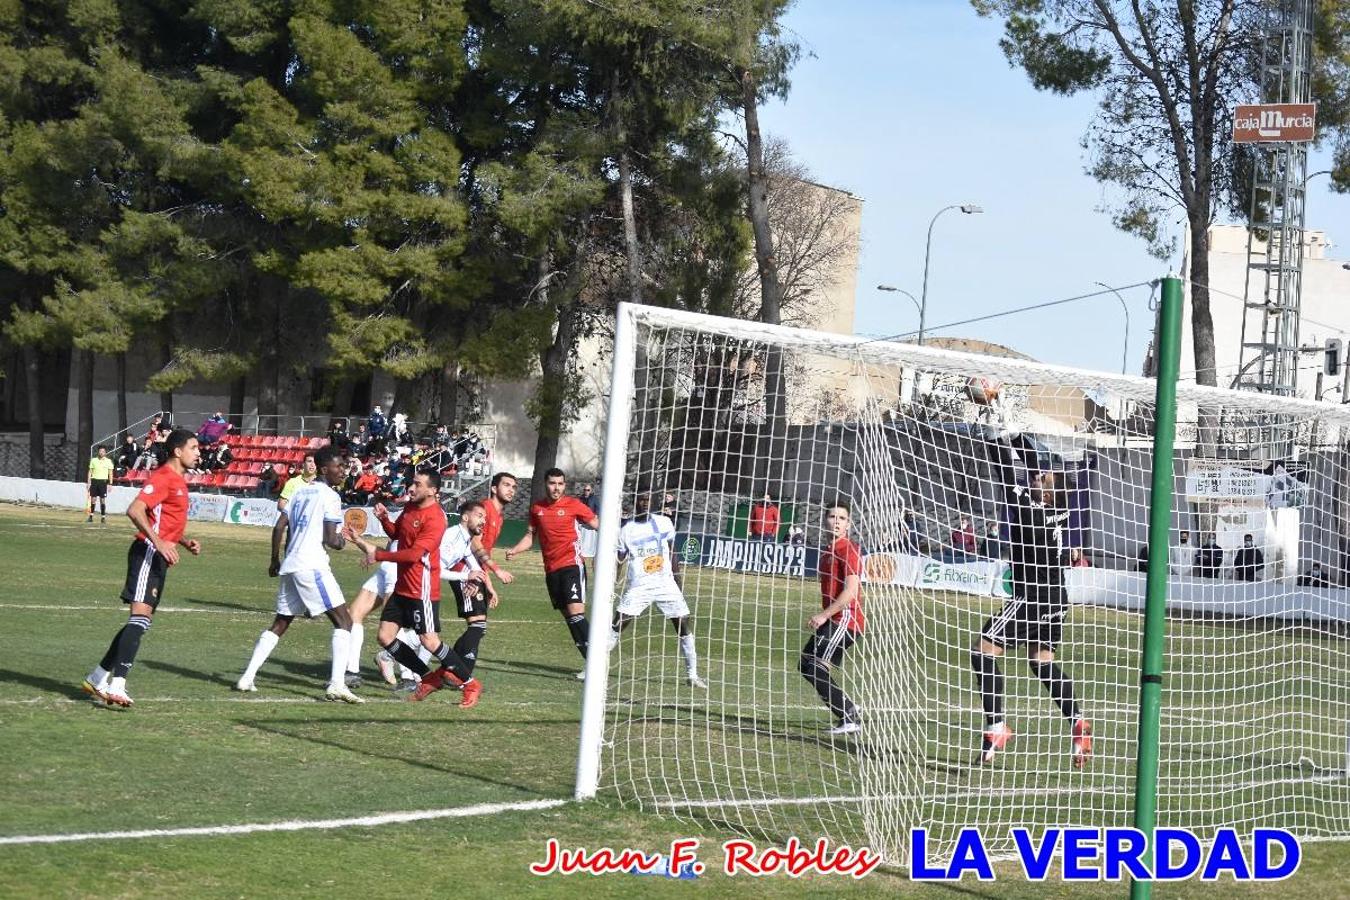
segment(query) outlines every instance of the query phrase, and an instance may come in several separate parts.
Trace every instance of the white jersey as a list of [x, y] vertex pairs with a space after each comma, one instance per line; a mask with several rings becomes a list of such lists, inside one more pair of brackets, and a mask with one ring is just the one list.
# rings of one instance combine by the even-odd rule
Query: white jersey
[[278, 573], [283, 575], [298, 572], [331, 571], [330, 560], [323, 543], [325, 523], [342, 524], [341, 499], [335, 490], [319, 478], [303, 487], [292, 496], [285, 512], [289, 522], [289, 544]]
[[670, 518], [659, 514], [650, 514], [643, 520], [631, 520], [622, 526], [619, 533], [618, 550], [620, 557], [629, 556], [628, 571], [628, 587], [630, 591], [642, 589], [676, 588], [672, 564], [675, 527]]
[[[471, 549], [472, 536], [463, 525], [460, 524], [446, 529], [440, 545], [440, 571], [442, 580], [451, 581], [465, 581], [468, 572], [477, 571], [481, 568]], [[464, 563], [464, 568], [459, 571], [453, 571], [460, 563]]]

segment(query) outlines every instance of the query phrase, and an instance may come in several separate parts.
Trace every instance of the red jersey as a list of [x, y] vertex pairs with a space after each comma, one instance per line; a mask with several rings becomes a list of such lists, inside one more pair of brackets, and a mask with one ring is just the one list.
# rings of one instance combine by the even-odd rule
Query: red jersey
[[757, 504], [751, 507], [749, 522], [749, 532], [751, 536], [776, 536], [780, 525], [780, 513], [777, 506], [770, 504]]
[[595, 518], [594, 513], [578, 498], [564, 495], [555, 502], [543, 500], [534, 502], [530, 510], [530, 523], [539, 539], [546, 573], [550, 573], [564, 568], [582, 566], [577, 522], [587, 523]]
[[[183, 476], [167, 464], [154, 469], [137, 497], [145, 504], [152, 530], [164, 540], [174, 544], [183, 538], [187, 518], [189, 502], [187, 485]], [[139, 531], [139, 537], [150, 543], [149, 536]]]
[[397, 579], [393, 592], [415, 600], [440, 601], [440, 544], [447, 527], [446, 517], [439, 505], [433, 502], [424, 507], [405, 506], [399, 518], [393, 522], [386, 518], [380, 521], [387, 535], [398, 542], [399, 550], [376, 550], [376, 560], [380, 562], [388, 561], [397, 563]]
[[485, 521], [480, 539], [485, 550], [490, 554], [494, 548], [501, 531], [504, 521], [502, 512], [493, 500], [489, 499], [483, 502], [485, 513]]
[[[837, 600], [845, 585], [845, 579], [850, 575], [857, 576], [861, 582], [862, 572], [862, 558], [859, 546], [848, 538], [837, 538], [830, 548], [821, 551], [819, 563], [822, 599], [822, 609], [827, 608]], [[860, 633], [864, 630], [865, 622], [861, 601], [861, 583], [858, 596], [844, 609], [833, 616], [832, 620], [852, 632]]]

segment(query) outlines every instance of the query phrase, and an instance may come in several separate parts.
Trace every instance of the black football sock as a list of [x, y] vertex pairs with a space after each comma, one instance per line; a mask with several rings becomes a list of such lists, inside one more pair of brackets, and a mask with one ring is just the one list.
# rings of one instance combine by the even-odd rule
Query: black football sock
[[117, 651], [122, 634], [126, 628], [125, 624], [113, 637], [108, 648], [103, 657], [99, 665], [106, 672], [111, 673], [117, 662]]
[[976, 674], [977, 682], [981, 695], [986, 725], [993, 725], [1003, 721], [1004, 677], [998, 665], [998, 657], [974, 649], [971, 653], [972, 665]]
[[486, 621], [468, 623], [465, 632], [457, 639], [453, 649], [464, 661], [467, 669], [471, 674], [476, 664], [480, 643], [485, 635], [487, 625]]
[[587, 657], [588, 647], [588, 636], [589, 628], [587, 620], [584, 614], [566, 616], [566, 622], [573, 641], [583, 658]]
[[151, 625], [151, 619], [146, 616], [139, 616], [133, 615], [129, 619], [119, 636], [117, 643], [116, 662], [112, 670], [113, 677], [125, 678], [133, 665], [143, 636], [149, 629]]
[[1078, 719], [1080, 714], [1074, 694], [1072, 680], [1065, 675], [1057, 663], [1031, 660], [1030, 665], [1033, 671], [1041, 681], [1064, 716], [1072, 721]]
[[382, 645], [392, 658], [420, 677], [427, 674], [428, 668], [422, 661], [415, 650], [400, 640], [396, 639], [388, 644]]
[[472, 679], [472, 675], [463, 658], [459, 656], [451, 646], [442, 642], [432, 654], [440, 661], [443, 669], [447, 672], [452, 673], [458, 683], [462, 684]]
[[856, 711], [851, 701], [831, 678], [829, 665], [814, 655], [803, 653], [799, 661], [799, 671], [813, 687], [836, 719], [855, 719]]

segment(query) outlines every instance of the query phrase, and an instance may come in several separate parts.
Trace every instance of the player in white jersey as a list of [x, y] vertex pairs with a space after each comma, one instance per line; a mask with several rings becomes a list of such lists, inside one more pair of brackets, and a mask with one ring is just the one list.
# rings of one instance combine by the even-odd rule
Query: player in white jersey
[[[325, 548], [341, 550], [347, 543], [340, 533], [342, 525], [341, 500], [334, 488], [345, 479], [346, 462], [332, 447], [317, 451], [314, 458], [321, 476], [293, 494], [286, 510], [287, 528], [274, 532], [270, 576], [280, 577], [274, 622], [258, 639], [246, 669], [236, 684], [239, 691], [256, 691], [255, 676], [297, 615], [326, 615], [333, 625], [330, 678], [325, 694], [325, 700], [364, 703], [345, 684], [352, 622]], [[291, 533], [284, 559], [280, 558], [281, 533], [287, 530]]]
[[618, 552], [620, 559], [628, 559], [628, 585], [615, 610], [610, 641], [611, 651], [616, 646], [623, 631], [654, 602], [676, 630], [686, 665], [688, 684], [705, 689], [707, 684], [698, 676], [694, 639], [689, 623], [690, 612], [682, 592], [680, 581], [682, 574], [677, 556], [674, 552], [675, 526], [670, 518], [650, 512], [650, 499], [640, 495], [635, 502], [635, 516], [620, 528]]
[[[480, 643], [486, 633], [488, 610], [497, 607], [498, 598], [492, 587], [490, 577], [482, 565], [484, 550], [480, 541], [488, 517], [485, 505], [479, 501], [468, 501], [459, 508], [460, 524], [448, 530], [442, 540], [441, 561], [441, 578], [451, 582], [461, 617], [465, 620], [466, 628], [453, 647], [465, 661], [471, 673], [476, 663]], [[497, 573], [506, 583], [514, 578], [510, 572], [498, 568]]]

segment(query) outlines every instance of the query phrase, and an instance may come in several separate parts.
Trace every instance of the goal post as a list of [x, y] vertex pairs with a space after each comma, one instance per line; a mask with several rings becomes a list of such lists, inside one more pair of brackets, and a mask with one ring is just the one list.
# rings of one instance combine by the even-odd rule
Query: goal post
[[[1350, 411], [1337, 405], [1177, 384], [1172, 422], [1155, 380], [1037, 363], [991, 345], [974, 353], [623, 304], [617, 318], [575, 796], [594, 797], [772, 839], [815, 836], [871, 847], [892, 864], [907, 865], [909, 828], [927, 827], [929, 853], [950, 852], [963, 826], [979, 826], [994, 854], [1011, 854], [1013, 827], [1166, 825], [1211, 835], [1221, 825], [1286, 827], [1307, 839], [1349, 837], [1350, 607], [1345, 593], [1350, 531]], [[609, 624], [627, 578], [615, 552], [620, 525], [638, 496], [653, 497], [674, 522], [693, 643], [681, 640], [661, 609], [650, 607], [615, 641]], [[1055, 516], [1055, 550], [1066, 609], [1034, 623], [1013, 607], [1032, 596], [1014, 573], [1015, 504], [1031, 490]], [[836, 545], [828, 515], [842, 507], [862, 559], [862, 614], [837, 641], [816, 645], [810, 621], [822, 608], [819, 568]], [[976, 764], [986, 727], [1002, 716], [1014, 737], [988, 765]], [[1086, 767], [1074, 768], [1070, 739], [1078, 719], [1090, 720], [1094, 745]], [[1179, 283], [1164, 284], [1164, 325], [1178, 315]], [[1003, 651], [990, 676], [979, 640], [990, 633]], [[855, 707], [861, 731], [840, 728]], [[1054, 669], [1034, 650], [1053, 649]]]

